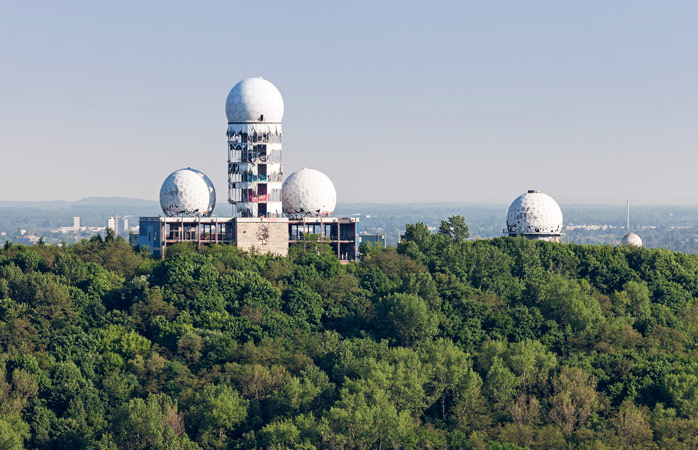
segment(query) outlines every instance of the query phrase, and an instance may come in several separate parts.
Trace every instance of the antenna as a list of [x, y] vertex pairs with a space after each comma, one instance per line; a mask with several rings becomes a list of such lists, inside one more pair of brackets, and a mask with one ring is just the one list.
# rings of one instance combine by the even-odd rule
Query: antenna
[[629, 200], [625, 202], [627, 202], [627, 219], [626, 226], [628, 231], [630, 230], [629, 223]]

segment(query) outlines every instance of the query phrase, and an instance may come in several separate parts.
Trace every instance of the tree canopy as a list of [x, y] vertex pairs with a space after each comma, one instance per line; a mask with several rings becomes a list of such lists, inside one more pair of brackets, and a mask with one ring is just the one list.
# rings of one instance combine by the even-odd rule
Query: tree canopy
[[93, 239], [62, 247], [9, 245], [0, 251], [0, 448], [177, 449], [329, 448], [340, 449], [411, 448], [520, 449], [697, 448], [698, 436], [698, 257], [665, 250], [549, 243], [508, 237], [471, 241], [464, 218], [453, 215], [434, 233], [421, 223], [407, 225], [398, 248], [366, 247], [359, 262], [341, 265], [327, 244], [317, 240], [294, 247], [287, 257], [247, 254], [232, 246], [212, 246], [197, 252], [185, 245], [174, 249], [161, 261], [135, 251], [122, 238]]

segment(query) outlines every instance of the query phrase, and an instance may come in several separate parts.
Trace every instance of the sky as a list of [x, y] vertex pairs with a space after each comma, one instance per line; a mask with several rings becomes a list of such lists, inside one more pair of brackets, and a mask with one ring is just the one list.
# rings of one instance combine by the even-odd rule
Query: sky
[[0, 200], [75, 200], [96, 195], [157, 199], [162, 181], [175, 169], [191, 166], [208, 174], [217, 188], [219, 209], [226, 201], [226, 95], [237, 81], [249, 77], [263, 76], [279, 87], [285, 101], [283, 162], [286, 175], [305, 166], [321, 170], [335, 182], [339, 202], [457, 202], [506, 204], [528, 189], [538, 188], [564, 203], [698, 205], [698, 26], [698, 1], [465, 1], [439, 2], [385, 1], [319, 2], [267, 0], [263, 2], [215, 1], [0, 2]]

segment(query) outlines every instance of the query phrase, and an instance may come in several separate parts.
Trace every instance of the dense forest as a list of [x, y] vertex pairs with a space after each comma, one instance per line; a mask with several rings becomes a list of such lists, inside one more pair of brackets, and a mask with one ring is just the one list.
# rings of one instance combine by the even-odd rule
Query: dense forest
[[70, 246], [6, 244], [0, 252], [0, 449], [315, 449], [459, 448], [488, 450], [521, 449], [698, 448], [698, 256], [663, 250], [547, 243], [515, 238], [471, 240], [463, 217], [452, 216], [433, 233], [422, 223], [407, 226], [398, 248], [363, 247], [361, 262], [340, 265], [327, 244], [315, 239], [291, 248], [288, 257], [244, 253], [233, 246], [216, 246], [197, 251], [184, 245], [171, 247], [165, 260], [152, 259], [118, 238], [98, 236]]

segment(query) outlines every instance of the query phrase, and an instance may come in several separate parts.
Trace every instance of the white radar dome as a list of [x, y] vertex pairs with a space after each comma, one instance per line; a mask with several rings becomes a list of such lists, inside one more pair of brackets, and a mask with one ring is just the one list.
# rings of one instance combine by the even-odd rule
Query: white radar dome
[[261, 78], [247, 78], [237, 83], [231, 90], [228, 95], [226, 103], [226, 113], [229, 123], [281, 123], [284, 111], [284, 103], [280, 91], [270, 82]]
[[334, 211], [336, 204], [336, 190], [331, 180], [323, 173], [314, 169], [304, 168], [290, 175], [284, 182], [282, 188], [282, 200], [283, 210], [285, 214], [291, 217], [314, 217], [331, 215]]
[[511, 235], [519, 234], [526, 235], [558, 235], [562, 233], [563, 217], [560, 207], [554, 199], [546, 194], [536, 190], [529, 190], [528, 192], [515, 199], [509, 208], [506, 221], [507, 225], [507, 232]]
[[623, 246], [636, 247], [641, 247], [643, 246], [642, 239], [636, 234], [632, 232], [630, 232], [623, 237], [621, 242]]
[[160, 192], [160, 201], [161, 207], [165, 215], [169, 217], [176, 216], [210, 216], [215, 206], [216, 199], [214, 186], [210, 179], [203, 173], [195, 169], [188, 168], [175, 171], [168, 176], [163, 183]]

